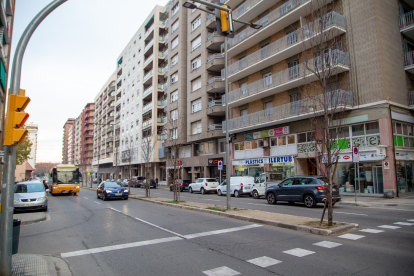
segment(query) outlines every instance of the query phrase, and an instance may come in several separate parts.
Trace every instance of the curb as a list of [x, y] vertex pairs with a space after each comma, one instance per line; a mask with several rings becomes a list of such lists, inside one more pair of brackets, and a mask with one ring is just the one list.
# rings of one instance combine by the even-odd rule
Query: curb
[[365, 205], [360, 203], [350, 202], [342, 202], [342, 201], [338, 203], [338, 205], [342, 205], [355, 206], [366, 207], [370, 207], [369, 205]]
[[309, 227], [310, 226], [297, 225], [281, 222], [276, 221], [272, 221], [260, 219], [248, 217], [242, 215], [230, 214], [223, 212], [213, 210], [197, 208], [188, 206], [185, 206], [163, 202], [150, 200], [150, 199], [141, 198], [130, 196], [129, 198], [140, 200], [170, 207], [208, 213], [235, 219], [272, 226], [293, 230], [308, 233], [326, 236], [343, 232], [350, 230], [354, 228], [359, 228], [359, 224], [349, 224], [335, 228], [331, 230], [321, 229]]
[[46, 221], [47, 219], [46, 215], [43, 217], [38, 219], [27, 221], [21, 221], [21, 225], [28, 225], [43, 221]]

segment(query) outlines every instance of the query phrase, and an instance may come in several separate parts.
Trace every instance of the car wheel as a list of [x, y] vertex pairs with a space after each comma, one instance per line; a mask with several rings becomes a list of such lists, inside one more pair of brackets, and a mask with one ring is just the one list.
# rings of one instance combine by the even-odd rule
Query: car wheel
[[97, 194], [97, 199], [100, 199], [98, 192]]
[[312, 208], [316, 206], [316, 201], [313, 195], [309, 194], [305, 195], [304, 199], [304, 203], [307, 208]]
[[204, 188], [200, 188], [202, 189], [200, 190], [201, 194], [205, 194], [205, 189]]
[[294, 203], [294, 201], [288, 201], [289, 206], [290, 205], [293, 205]]
[[274, 193], [268, 193], [266, 198], [269, 205], [270, 204], [276, 204], [277, 202], [276, 197]]
[[74, 196], [78, 195], [76, 194], [78, 193], [73, 193]]
[[47, 205], [44, 209], [43, 207], [43, 211], [47, 212], [48, 208]]
[[103, 195], [103, 199], [102, 197], [103, 201], [104, 201], [108, 200], [107, 199], [104, 193]]
[[128, 200], [128, 197], [125, 197], [124, 200]]
[[222, 190], [218, 190], [217, 194], [218, 192], [218, 196], [222, 196], [223, 195], [221, 191]]
[[193, 191], [191, 187], [189, 189], [189, 193], [193, 193]]
[[253, 194], [249, 193], [249, 196], [252, 197], [252, 195]]
[[259, 194], [257, 190], [254, 190], [253, 193], [253, 195], [252, 195], [254, 199], [259, 199], [260, 198]]
[[235, 190], [234, 192], [234, 196], [237, 197], [239, 197], [240, 196], [239, 191]]

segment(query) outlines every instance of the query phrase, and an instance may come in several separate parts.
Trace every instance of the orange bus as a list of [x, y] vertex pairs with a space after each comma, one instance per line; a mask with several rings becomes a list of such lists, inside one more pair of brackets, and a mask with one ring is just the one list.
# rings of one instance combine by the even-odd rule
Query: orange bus
[[79, 167], [74, 165], [68, 164], [59, 164], [52, 168], [50, 174], [51, 179], [49, 180], [50, 192], [52, 195], [61, 194], [71, 194], [75, 195], [79, 192], [80, 188], [81, 173], [79, 171]]

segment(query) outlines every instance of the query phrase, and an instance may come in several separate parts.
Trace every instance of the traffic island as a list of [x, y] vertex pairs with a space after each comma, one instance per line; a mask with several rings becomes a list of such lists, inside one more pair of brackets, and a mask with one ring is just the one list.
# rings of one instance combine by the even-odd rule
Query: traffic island
[[225, 206], [192, 202], [185, 201], [177, 202], [172, 202], [171, 199], [153, 197], [149, 198], [142, 196], [134, 195], [130, 195], [130, 198], [158, 204], [171, 207], [195, 211], [208, 213], [240, 220], [272, 226], [289, 229], [297, 231], [326, 236], [327, 235], [337, 234], [360, 227], [356, 223], [335, 222], [334, 226], [319, 226], [319, 222], [313, 218], [303, 217], [270, 212], [246, 209], [241, 209], [235, 208], [231, 210], [227, 210]]

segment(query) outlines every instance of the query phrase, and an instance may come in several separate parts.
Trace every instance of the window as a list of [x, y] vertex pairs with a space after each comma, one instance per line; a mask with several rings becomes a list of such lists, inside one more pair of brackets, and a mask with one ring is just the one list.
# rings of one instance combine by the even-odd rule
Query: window
[[201, 24], [201, 16], [199, 17], [193, 21], [192, 26], [192, 31], [193, 31], [198, 28]]
[[173, 84], [177, 82], [178, 80], [178, 72], [177, 72], [172, 75], [171, 76], [171, 84]]
[[179, 20], [177, 19], [172, 25], [172, 32], [173, 32], [178, 29], [179, 25]]
[[172, 110], [170, 114], [171, 120], [174, 121], [178, 119], [178, 109], [174, 109], [176, 110]]
[[201, 77], [197, 77], [199, 78], [193, 80], [191, 83], [192, 87], [192, 91], [195, 91], [201, 88]]
[[247, 115], [248, 115], [247, 109], [242, 109], [244, 110], [240, 110], [241, 118], [242, 116], [242, 121], [247, 121], [248, 119]]
[[191, 131], [192, 135], [198, 134], [201, 133], [201, 120], [191, 123]]
[[265, 111], [265, 115], [269, 115], [273, 114], [273, 102], [266, 102], [264, 105]]
[[297, 32], [296, 30], [292, 30], [292, 31], [287, 32], [286, 36], [287, 40], [287, 46], [289, 46], [296, 43], [297, 41]]
[[290, 97], [290, 103], [293, 103], [301, 100], [301, 93], [299, 92], [300, 93], [291, 94]]
[[240, 87], [240, 90], [242, 95], [247, 94], [248, 94], [248, 87], [247, 82], [243, 83], [242, 83]]
[[219, 140], [219, 153], [227, 152], [226, 151], [226, 147], [225, 140]]
[[171, 58], [171, 67], [172, 67], [178, 63], [178, 54], [177, 54]]
[[177, 3], [172, 9], [172, 16], [174, 16], [179, 10], [179, 3]]
[[288, 63], [289, 77], [289, 79], [294, 79], [299, 77], [299, 60], [298, 60]]
[[177, 36], [176, 38], [172, 40], [172, 49], [173, 49], [177, 46], [178, 46], [179, 41], [179, 37]]
[[178, 129], [176, 128], [170, 131], [171, 139], [178, 139]]
[[264, 74], [263, 77], [264, 82], [264, 86], [267, 86], [272, 84], [272, 77], [271, 73], [266, 73], [268, 74]]
[[200, 67], [201, 65], [201, 56], [198, 56], [198, 57], [192, 60], [192, 70], [194, 70]]
[[178, 90], [177, 90], [171, 93], [171, 102], [174, 102], [178, 100]]
[[201, 99], [199, 99], [192, 102], [192, 113], [194, 113], [200, 111], [201, 111]]
[[201, 46], [201, 35], [200, 35], [192, 41], [192, 51], [193, 51], [199, 47]]

